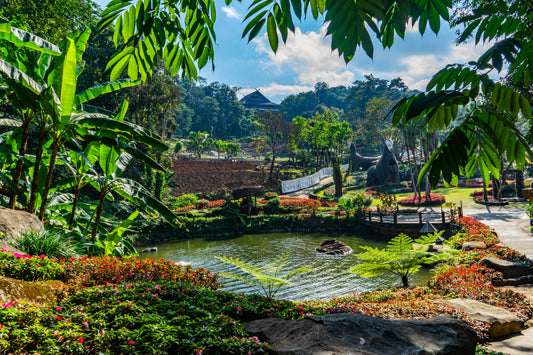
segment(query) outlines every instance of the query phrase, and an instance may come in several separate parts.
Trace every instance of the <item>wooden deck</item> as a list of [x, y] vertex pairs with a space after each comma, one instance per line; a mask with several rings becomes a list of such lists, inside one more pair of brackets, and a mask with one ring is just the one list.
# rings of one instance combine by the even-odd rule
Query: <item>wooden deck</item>
[[[396, 210], [398, 211], [390, 212], [366, 211], [362, 217], [361, 223], [370, 233], [383, 236], [393, 236], [400, 233], [404, 233], [414, 238], [421, 235], [420, 230], [429, 221], [438, 231], [445, 230], [445, 235], [449, 235], [452, 231], [452, 225], [448, 210], [423, 212], [414, 210]], [[459, 214], [461, 217], [462, 213], [460, 208]]]

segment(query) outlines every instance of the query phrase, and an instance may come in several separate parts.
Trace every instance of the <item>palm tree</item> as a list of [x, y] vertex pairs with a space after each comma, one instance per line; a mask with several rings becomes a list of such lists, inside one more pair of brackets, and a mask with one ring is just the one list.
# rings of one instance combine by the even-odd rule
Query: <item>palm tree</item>
[[189, 147], [196, 155], [197, 159], [201, 159], [201, 155], [202, 151], [209, 147], [212, 143], [212, 139], [209, 137], [209, 133], [205, 132], [197, 132], [191, 131], [188, 137], [189, 143]]

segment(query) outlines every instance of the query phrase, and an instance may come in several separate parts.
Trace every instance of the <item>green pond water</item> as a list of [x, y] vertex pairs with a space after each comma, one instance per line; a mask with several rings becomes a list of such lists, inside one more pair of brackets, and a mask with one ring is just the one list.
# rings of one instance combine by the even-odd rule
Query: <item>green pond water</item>
[[[329, 299], [336, 296], [349, 295], [353, 293], [386, 288], [401, 284], [399, 277], [391, 274], [370, 278], [363, 278], [347, 271], [350, 267], [360, 262], [356, 254], [362, 252], [361, 245], [383, 248], [386, 243], [368, 240], [357, 236], [342, 234], [327, 234], [277, 233], [275, 234], [264, 234], [244, 235], [227, 239], [197, 239], [183, 240], [156, 245], [159, 252], [143, 254], [143, 257], [163, 258], [177, 263], [188, 264], [195, 268], [202, 267], [214, 273], [223, 271], [235, 273], [238, 269], [215, 258], [215, 256], [226, 256], [260, 264], [270, 261], [282, 252], [289, 250], [291, 255], [285, 270], [291, 270], [303, 266], [312, 267], [314, 271], [298, 274], [290, 279], [295, 285], [285, 286], [276, 294], [276, 298], [283, 299], [303, 300], [308, 299]], [[315, 251], [322, 241], [335, 238], [353, 247], [354, 253], [346, 256], [335, 256], [323, 255]], [[256, 289], [252, 286], [241, 281], [228, 279], [221, 277], [223, 284], [223, 289], [238, 293], [257, 293]], [[429, 271], [424, 269], [417, 274], [410, 277], [410, 285], [424, 285], [430, 277]]]

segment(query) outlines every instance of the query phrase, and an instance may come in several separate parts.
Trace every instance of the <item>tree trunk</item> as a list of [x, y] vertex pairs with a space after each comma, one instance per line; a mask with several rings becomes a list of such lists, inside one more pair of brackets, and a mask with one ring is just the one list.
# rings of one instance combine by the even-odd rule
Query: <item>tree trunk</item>
[[270, 168], [269, 181], [272, 181], [273, 179], [273, 172], [276, 155], [275, 157], [275, 150], [276, 149], [272, 148], [272, 157], [271, 164]]
[[25, 155], [27, 147], [27, 141], [29, 133], [29, 129], [32, 119], [33, 115], [29, 114], [23, 115], [23, 122], [21, 140], [21, 146], [18, 153], [20, 157], [17, 162], [16, 166], [15, 171], [12, 178], [14, 185], [15, 183], [16, 190], [12, 191], [9, 202], [9, 208], [14, 209], [16, 205], [18, 194], [19, 186], [19, 182], [22, 174], [23, 166], [23, 161], [22, 159]]
[[521, 170], [517, 169], [515, 173], [515, 180], [516, 196], [520, 198], [524, 197], [523, 196], [522, 193], [522, 189], [524, 189], [524, 177], [523, 170]]
[[39, 141], [36, 153], [34, 167], [34, 171], [31, 184], [30, 200], [28, 204], [27, 210], [30, 214], [35, 212], [35, 203], [37, 194], [38, 184], [38, 176], [43, 153], [43, 149], [47, 133], [46, 127], [44, 121], [39, 128]]
[[408, 288], [409, 287], [408, 280], [408, 276], [406, 275], [402, 275], [401, 277], [402, 283], [404, 288]]
[[338, 158], [334, 158], [332, 159], [333, 169], [333, 178], [335, 186], [335, 197], [342, 197], [343, 181], [342, 172], [340, 166], [340, 162]]
[[100, 192], [100, 197], [98, 206], [97, 206], [95, 218], [93, 229], [91, 235], [91, 241], [94, 243], [96, 239], [96, 235], [97, 235], [100, 218], [102, 213], [105, 199], [107, 193], [106, 188], [107, 182], [107, 178], [106, 178]]
[[49, 169], [47, 177], [43, 191], [41, 204], [39, 214], [39, 219], [43, 222], [47, 204], [47, 200], [52, 179], [56, 160], [59, 149], [59, 142], [55, 139], [52, 145], [52, 154], [50, 158]]
[[71, 230], [73, 229], [74, 219], [75, 221], [75, 215], [77, 207], [77, 204], [79, 200], [81, 190], [81, 186], [77, 186], [75, 192], [72, 208], [71, 215], [69, 222], [69, 226], [68, 229]]

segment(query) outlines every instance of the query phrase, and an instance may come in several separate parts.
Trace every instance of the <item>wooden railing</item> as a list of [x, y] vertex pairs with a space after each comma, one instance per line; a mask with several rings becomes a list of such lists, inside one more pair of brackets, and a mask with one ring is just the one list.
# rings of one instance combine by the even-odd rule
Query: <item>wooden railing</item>
[[[441, 223], [443, 224], [451, 222], [450, 213], [444, 209], [439, 212], [404, 211], [398, 210], [391, 212], [385, 212], [377, 210], [378, 211], [365, 211], [363, 219], [370, 222], [376, 222], [394, 224], [407, 223], [412, 224], [417, 223], [422, 224], [426, 222], [437, 223]], [[462, 208], [458, 208], [458, 215], [462, 217]]]

